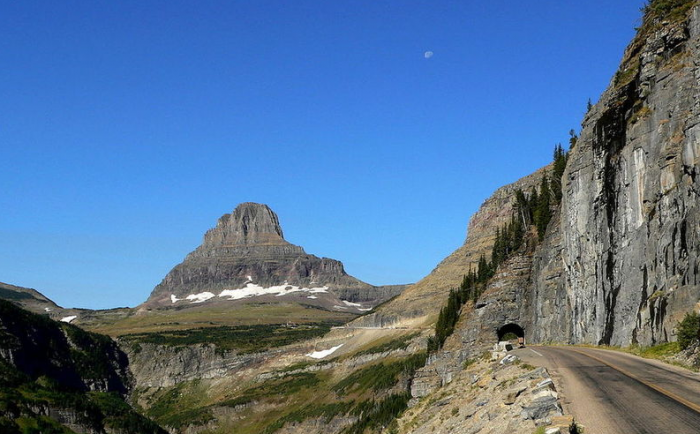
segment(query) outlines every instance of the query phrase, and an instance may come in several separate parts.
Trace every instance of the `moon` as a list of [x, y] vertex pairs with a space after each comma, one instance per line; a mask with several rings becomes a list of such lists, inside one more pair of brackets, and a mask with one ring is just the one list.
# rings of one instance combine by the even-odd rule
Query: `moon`
[[429, 59], [434, 56], [432, 55], [435, 54], [431, 51], [426, 51], [424, 54], [424, 58]]

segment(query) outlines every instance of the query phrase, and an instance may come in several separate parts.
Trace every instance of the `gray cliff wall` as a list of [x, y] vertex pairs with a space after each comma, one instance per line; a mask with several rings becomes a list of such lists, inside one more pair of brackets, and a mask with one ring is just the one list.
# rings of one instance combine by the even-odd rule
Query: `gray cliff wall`
[[[689, 23], [662, 23], [659, 29], [642, 33], [627, 50], [620, 73], [585, 120], [578, 144], [572, 151], [564, 177], [565, 187], [561, 211], [562, 255], [561, 260], [565, 268], [565, 291], [571, 306], [571, 341], [601, 344], [626, 345], [637, 343], [646, 345], [672, 339], [674, 325], [700, 298], [698, 279], [700, 240], [698, 163], [700, 158], [700, 67], [700, 11], [695, 6]], [[628, 83], [620, 83], [626, 75], [633, 77]]]

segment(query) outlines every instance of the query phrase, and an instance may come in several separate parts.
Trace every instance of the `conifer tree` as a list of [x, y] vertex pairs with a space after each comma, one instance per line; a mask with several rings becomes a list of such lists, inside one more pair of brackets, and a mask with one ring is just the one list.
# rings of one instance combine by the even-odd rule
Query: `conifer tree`
[[562, 148], [561, 144], [557, 144], [554, 149], [553, 160], [553, 166], [551, 184], [551, 198], [554, 203], [559, 203], [562, 196], [562, 178], [567, 162], [567, 154]]
[[549, 181], [546, 173], [542, 178], [539, 194], [537, 200], [537, 205], [535, 209], [535, 214], [534, 219], [538, 233], [538, 237], [540, 241], [543, 239], [548, 224], [551, 218]]

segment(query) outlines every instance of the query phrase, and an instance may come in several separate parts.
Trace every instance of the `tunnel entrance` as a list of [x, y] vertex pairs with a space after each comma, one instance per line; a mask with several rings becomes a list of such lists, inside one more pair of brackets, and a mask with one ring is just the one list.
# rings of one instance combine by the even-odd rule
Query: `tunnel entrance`
[[507, 341], [516, 339], [520, 345], [524, 345], [524, 329], [520, 325], [513, 323], [509, 323], [497, 329], [497, 333], [498, 341]]

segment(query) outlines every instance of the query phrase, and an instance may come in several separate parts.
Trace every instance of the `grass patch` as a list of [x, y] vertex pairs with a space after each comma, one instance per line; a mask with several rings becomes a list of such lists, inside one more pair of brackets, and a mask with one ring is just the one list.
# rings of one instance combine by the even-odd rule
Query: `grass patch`
[[387, 352], [397, 350], [404, 350], [410, 345], [410, 341], [416, 337], [420, 333], [413, 333], [408, 335], [397, 338], [385, 343], [380, 344], [359, 352], [354, 355], [357, 356]]
[[145, 314], [135, 315], [131, 313], [127, 315], [97, 315], [90, 318], [81, 318], [81, 326], [89, 330], [115, 337], [131, 334], [153, 333], [200, 328], [224, 326], [238, 326], [268, 324], [283, 324], [289, 321], [299, 324], [329, 323], [336, 324], [344, 324], [358, 316], [345, 312], [332, 312], [310, 306], [290, 302], [276, 303], [244, 303], [232, 302], [224, 305], [187, 307], [183, 309], [159, 309], [149, 311]]
[[378, 402], [373, 400], [365, 401], [357, 406], [353, 410], [353, 414], [359, 417], [358, 421], [341, 431], [341, 434], [362, 434], [369, 430], [386, 427], [390, 425], [408, 406], [411, 396], [409, 392], [399, 394], [394, 394]]
[[646, 347], [636, 346], [629, 347], [629, 352], [642, 357], [654, 359], [664, 360], [665, 358], [673, 356], [677, 354], [681, 351], [679, 344], [676, 342], [670, 342]]
[[347, 414], [353, 407], [354, 401], [342, 402], [323, 404], [313, 404], [307, 405], [300, 409], [292, 412], [278, 419], [263, 430], [263, 434], [271, 434], [282, 428], [286, 423], [300, 423], [307, 419], [322, 418], [323, 424], [328, 424], [335, 416]]
[[210, 408], [205, 406], [201, 406], [202, 398], [206, 396], [206, 391], [202, 385], [200, 379], [188, 382], [182, 382], [160, 394], [155, 400], [148, 410], [147, 414], [162, 425], [177, 429], [183, 428], [189, 426], [201, 426], [214, 419]]
[[0, 299], [19, 301], [21, 300], [36, 299], [35, 297], [28, 293], [22, 292], [0, 287]]
[[235, 350], [241, 353], [252, 353], [271, 348], [283, 346], [317, 337], [322, 336], [330, 331], [332, 323], [318, 323], [292, 327], [288, 327], [282, 324], [270, 325], [225, 326], [201, 328], [152, 333], [144, 333], [124, 335], [121, 339], [133, 346], [144, 343], [173, 346], [183, 346], [199, 344], [215, 344], [219, 352]]
[[425, 353], [420, 353], [392, 362], [385, 362], [365, 367], [351, 374], [343, 379], [333, 386], [332, 390], [342, 396], [354, 392], [363, 392], [367, 390], [379, 391], [390, 388], [397, 383], [401, 375], [412, 376], [415, 371], [424, 365], [427, 357]]

